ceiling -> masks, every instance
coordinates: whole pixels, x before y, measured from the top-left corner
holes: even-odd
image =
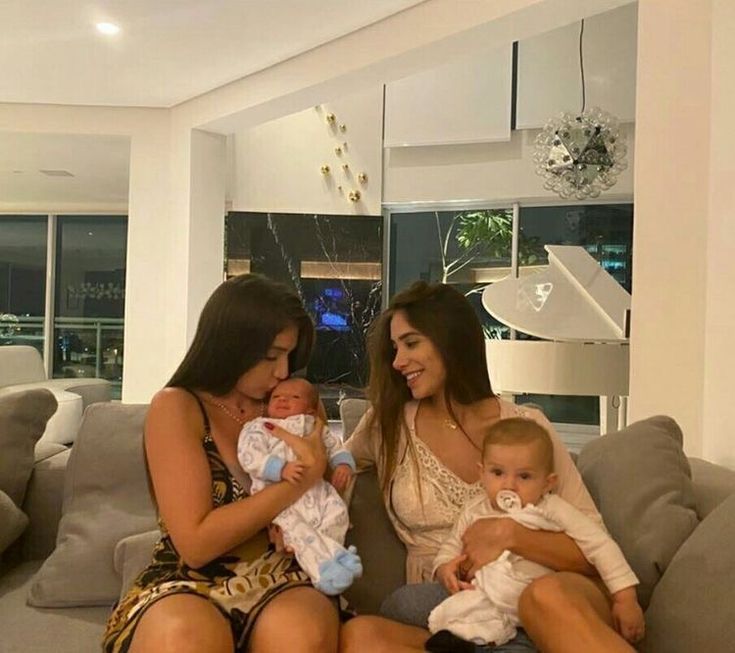
[[[0,103],[17,103],[141,107],[171,107],[423,2],[419,0],[0,0]],[[59,207],[89,204],[123,208],[127,205],[129,168],[129,139],[120,137],[65,134],[0,133],[0,202],[22,213],[25,205]],[[121,28],[117,35],[105,37],[94,28],[97,22],[113,22]]]
[[[153,107],[170,107],[378,21],[423,1],[415,0],[0,0],[0,102]],[[105,37],[94,28],[97,22],[113,22],[121,28],[118,34]]]

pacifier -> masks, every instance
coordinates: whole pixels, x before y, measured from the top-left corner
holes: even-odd
[[[519,510],[522,508],[522,502],[520,496],[512,490],[500,490],[496,495],[495,502],[500,510],[507,512]]]

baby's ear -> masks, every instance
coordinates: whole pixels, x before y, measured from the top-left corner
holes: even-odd
[[[558,476],[556,473],[552,473],[547,476],[546,481],[546,492],[554,490],[558,482]]]

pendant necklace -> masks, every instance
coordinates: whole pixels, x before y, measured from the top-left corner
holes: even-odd
[[[206,401],[218,408],[234,421],[242,427],[250,419],[246,419],[241,415],[237,415],[230,410],[225,404],[217,400],[212,396],[208,397],[205,397]],[[264,402],[260,401],[260,416],[263,417],[265,410]],[[240,413],[244,413],[244,409],[240,409]]]

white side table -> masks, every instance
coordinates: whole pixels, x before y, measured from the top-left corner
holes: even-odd
[[[78,431],[83,412],[81,396],[64,390],[50,389],[59,404],[57,410],[49,420],[44,433],[38,442],[63,444],[67,445],[73,442]]]

